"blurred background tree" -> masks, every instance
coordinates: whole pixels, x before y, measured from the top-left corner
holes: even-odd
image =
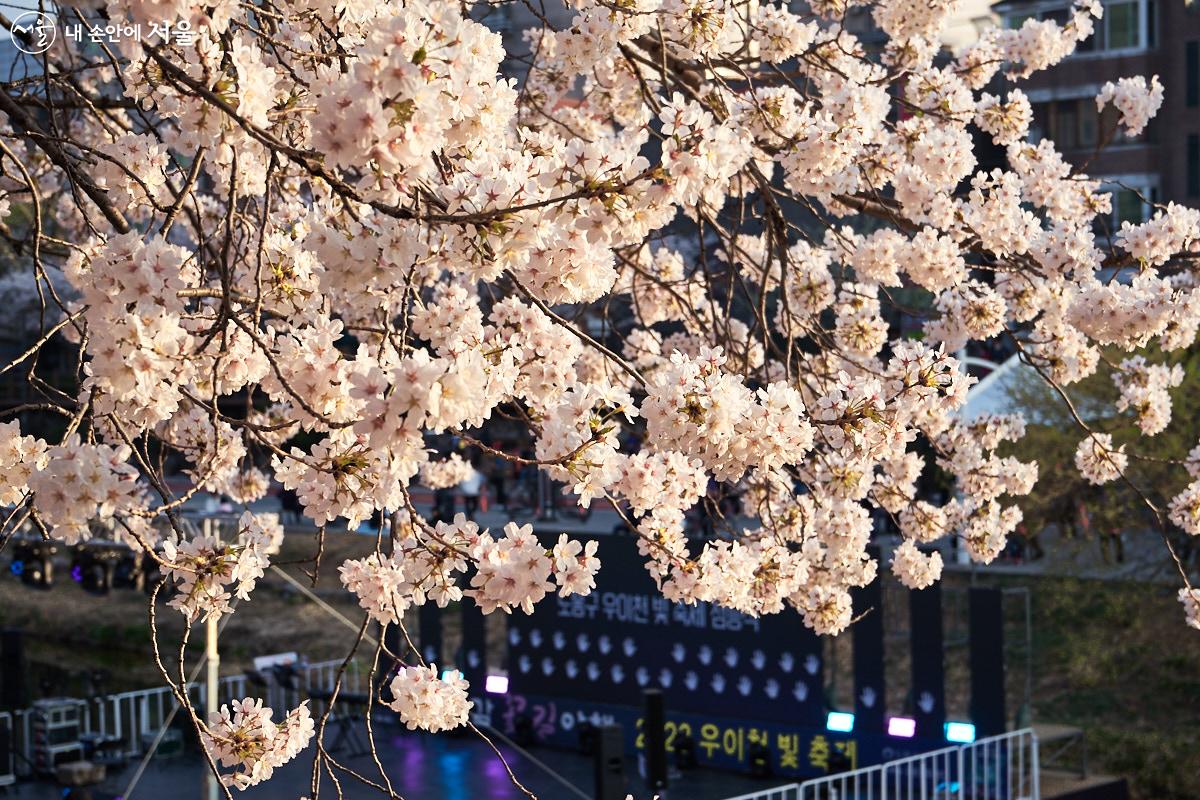
[[[1134,488],[1122,480],[1099,486],[1086,482],[1074,465],[1074,453],[1084,435],[1060,395],[1044,383],[1030,367],[1022,367],[1019,376],[1007,383],[1009,409],[1023,414],[1029,427],[1024,438],[1009,447],[1009,452],[1022,460],[1037,459],[1040,463],[1039,479],[1032,493],[1020,503],[1026,517],[1022,528],[1031,539],[1030,548],[1037,554],[1036,536],[1052,525],[1065,536],[1095,539],[1106,562],[1125,560],[1124,543],[1140,538],[1160,536],[1154,517]],[[1166,354],[1154,348],[1140,352],[1151,363],[1181,363],[1185,376],[1183,384],[1170,392],[1173,402],[1171,424],[1154,438],[1139,434],[1132,412],[1118,412],[1115,404],[1120,393],[1112,377],[1120,372],[1113,367],[1126,356],[1106,351],[1097,373],[1065,389],[1079,414],[1094,430],[1112,434],[1115,445],[1126,445],[1130,457],[1128,477],[1157,507],[1165,510],[1172,497],[1186,486],[1187,473],[1169,462],[1183,460],[1200,441],[1200,347]],[[1183,562],[1190,567],[1200,553],[1195,538],[1167,522],[1169,536]],[[1163,558],[1163,569],[1174,568]]]

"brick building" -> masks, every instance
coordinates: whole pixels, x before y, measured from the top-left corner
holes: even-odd
[[[1149,211],[1148,203],[1173,201],[1192,206],[1200,204],[1200,2],[1187,3],[1183,0],[1105,0],[1103,18],[1097,22],[1095,36],[1081,44],[1076,53],[1056,66],[1036,74],[1021,84],[1034,107],[1033,142],[1043,137],[1052,139],[1064,155],[1081,170],[1105,181],[1115,193],[1113,222],[1142,220]],[[1132,138],[1116,132],[1116,112],[1110,107],[1098,115],[1094,98],[1106,81],[1139,75],[1158,75],[1165,88],[1165,100],[1157,116],[1140,136]],[[1028,18],[1067,20],[1069,0],[1006,0],[992,7],[1008,27],[1018,27]],[[1097,154],[1098,145],[1108,140],[1103,152]]]

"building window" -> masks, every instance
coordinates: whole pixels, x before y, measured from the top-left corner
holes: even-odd
[[[1088,53],[1145,49],[1153,47],[1156,41],[1155,30],[1156,23],[1155,0],[1117,0],[1105,3],[1103,17],[1095,22],[1095,33],[1077,46],[1076,53]],[[1062,25],[1070,19],[1070,7],[1064,3],[1063,7],[1053,6],[1033,12],[1021,11],[1007,17],[1007,25],[1011,28],[1020,28],[1027,19],[1051,20]]]
[[[1185,95],[1187,108],[1200,106],[1200,41],[1190,41],[1185,44]]]
[[[1122,180],[1120,185],[1110,184],[1106,189],[1112,194],[1112,212],[1109,223],[1113,232],[1119,230],[1122,223],[1141,224],[1150,218],[1153,205],[1158,202],[1158,188],[1145,175],[1128,180]],[[1097,234],[1103,234],[1104,230],[1097,230]]]
[[[1055,103],[1055,111],[1051,127],[1051,138],[1057,144],[1059,149],[1063,151],[1073,150],[1080,146],[1079,125],[1079,104],[1075,102]]]
[[[1145,130],[1133,138],[1117,122],[1118,110],[1110,106],[1105,108],[1103,114],[1096,110],[1096,97],[1074,97],[1042,103],[1033,103],[1033,121],[1030,127],[1030,142],[1035,145],[1044,138],[1049,138],[1062,153],[1077,150],[1093,150],[1100,142],[1100,137],[1107,136],[1105,146],[1145,143],[1148,137]]]
[[[1104,19],[1107,36],[1106,49],[1119,49],[1134,48],[1140,46],[1140,33],[1139,6],[1138,2],[1123,2],[1109,5],[1105,7]]]
[[[1144,221],[1145,217],[1142,198],[1136,190],[1123,188],[1115,191],[1114,206],[1115,221],[1118,226],[1123,222],[1127,221],[1133,224],[1139,224]]]
[[[1119,111],[1110,104],[1102,112],[1098,112],[1093,96],[1063,99],[1033,104],[1033,120],[1030,130],[1029,141],[1035,144],[1043,138],[1048,138],[1053,141],[1060,152],[1095,148],[1100,142],[1102,137],[1107,137],[1106,146],[1142,143],[1147,141],[1147,132],[1143,131],[1137,136],[1129,136],[1125,129],[1118,124]]]
[[[1187,187],[1187,193],[1189,197],[1200,197],[1200,135],[1191,134],[1187,136],[1186,153]]]
[[[478,7],[482,10],[482,15],[476,19],[493,31],[506,36],[515,30],[512,17],[512,9],[509,4],[499,5],[492,5],[482,4]]]

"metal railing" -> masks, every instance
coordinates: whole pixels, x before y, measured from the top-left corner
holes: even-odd
[[[109,744],[110,750],[124,757],[135,757],[144,753],[149,743],[166,722],[177,702],[170,687],[163,686],[86,699],[73,700],[80,708],[80,734],[101,736]],[[343,661],[339,659],[302,665],[300,685],[294,688],[271,686],[262,699],[280,711],[285,704],[289,708],[299,703],[303,694],[318,689],[330,690]],[[0,725],[7,724],[11,733],[11,754],[15,774],[28,774],[34,761],[33,708],[0,713]],[[259,693],[254,686],[249,686],[245,674],[222,676],[219,686],[219,703],[223,704]],[[360,692],[365,683],[363,669],[355,662],[351,662],[342,679],[342,692]],[[202,717],[206,699],[206,688],[202,682],[188,684],[188,697]],[[0,786],[4,785],[4,765],[0,765]]]
[[[727,800],[1040,800],[1038,746],[1037,738],[1032,729],[1026,728],[959,746],[954,746],[843,773],[743,795]]]
[[[799,796],[800,784],[793,783],[771,789],[763,790],[726,799],[727,800],[796,800]]]
[[[302,672],[304,679],[304,684],[307,689],[318,687],[327,690],[332,689],[336,680],[337,674],[343,663],[343,659],[338,659],[304,665]],[[365,691],[367,673],[357,661],[352,661],[348,666],[342,677],[341,684],[341,691],[347,693],[361,693]]]

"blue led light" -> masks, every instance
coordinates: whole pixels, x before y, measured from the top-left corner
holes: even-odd
[[[448,682],[462,677],[462,674],[458,669],[448,668],[441,671],[441,680]]]
[[[14,560],[10,566],[10,572],[15,576],[20,576],[23,574],[25,567],[24,562],[20,560]]]
[[[848,733],[853,731],[855,716],[852,712],[834,712],[828,713],[826,726],[828,731]]]
[[[944,727],[945,733],[945,737],[948,741],[958,743],[971,743],[975,741],[976,737],[976,730],[974,724],[963,722],[947,722]]]

